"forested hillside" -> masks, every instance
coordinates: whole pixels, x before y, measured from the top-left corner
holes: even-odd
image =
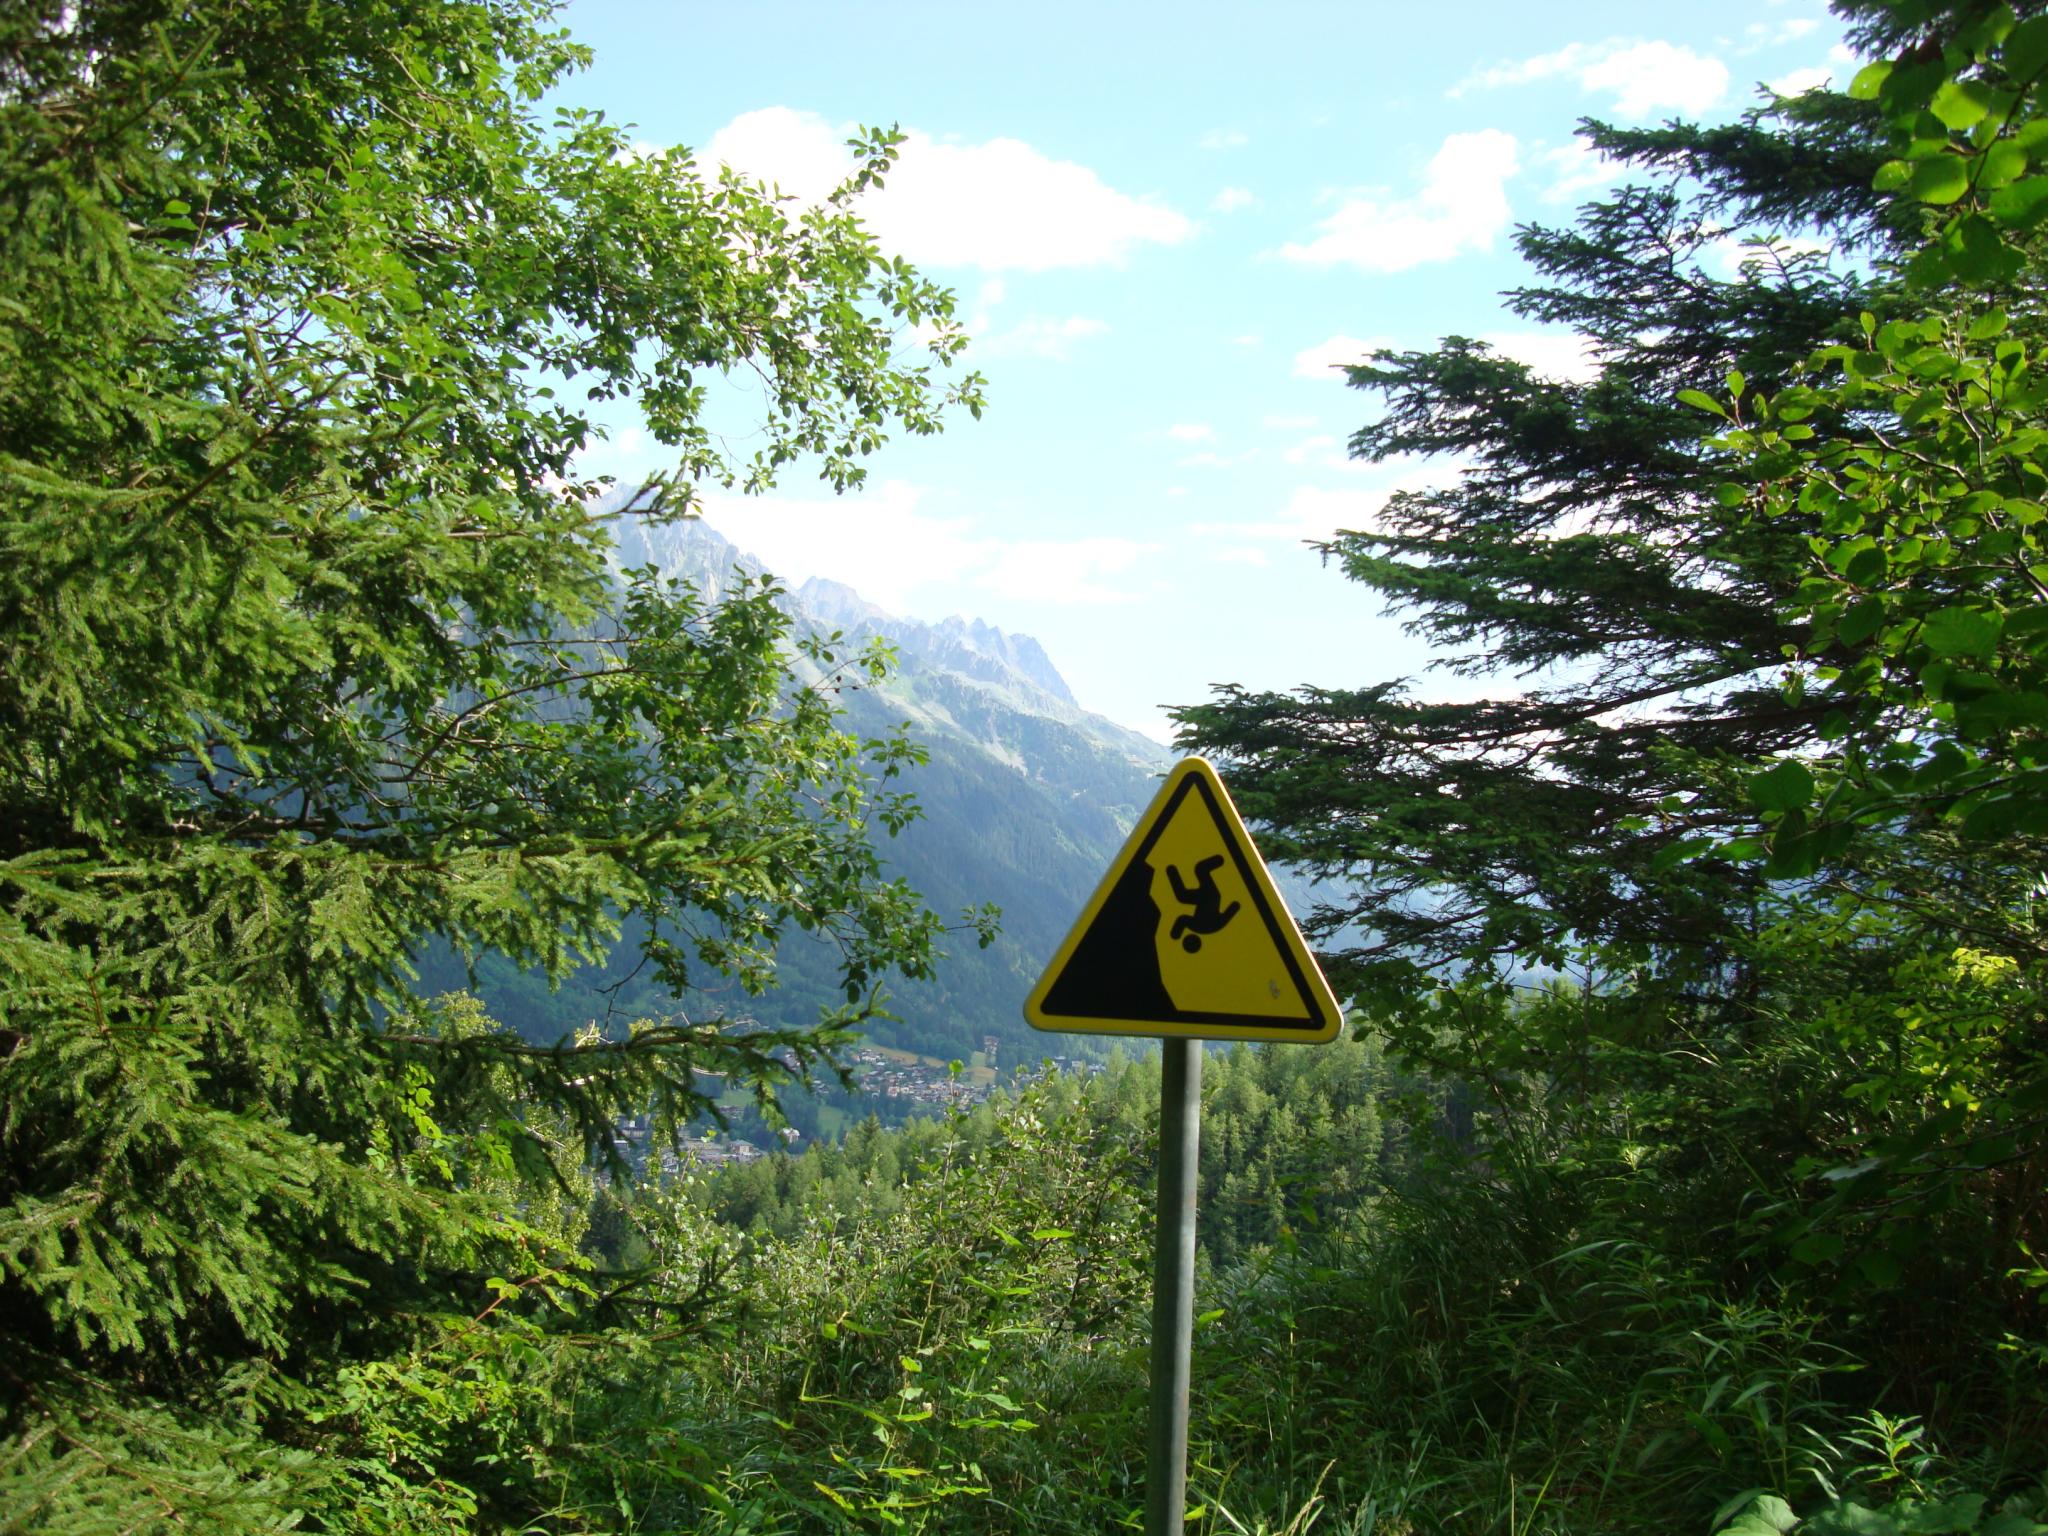
[[[965,624],[902,627],[822,584],[794,600],[745,570],[682,568],[679,521],[710,486],[760,492],[799,467],[853,492],[890,434],[929,435],[984,407],[949,291],[880,249],[859,216],[903,138],[861,129],[845,184],[803,203],[544,98],[585,60],[539,0],[395,0],[375,5],[87,0],[0,8],[0,767],[0,1530],[30,1532],[1094,1532],[1136,1528],[1141,1509],[1157,1063],[1105,1050],[1098,1071],[1023,1079],[974,1109],[713,1170],[684,1143],[717,1091],[773,1098],[844,1071],[893,993],[974,1001],[1022,961],[990,931],[970,856],[1033,876],[1018,923],[1057,922],[1061,889],[1136,801],[1143,753],[1081,715],[1025,641]],[[1183,743],[1218,758],[1269,849],[1318,884],[1312,924],[1351,1019],[1336,1044],[1210,1051],[1187,1529],[1238,1532],[2043,1536],[2048,1524],[2048,969],[2038,919],[2048,827],[2047,14],[1972,1],[1841,0],[1860,72],[1714,128],[1583,126],[1630,177],[1563,227],[1522,229],[1521,312],[1590,337],[1592,375],[1553,379],[1466,337],[1358,361],[1354,455],[1455,465],[1326,545],[1331,570],[1432,638],[1458,686],[1357,674],[1354,654],[1305,651],[1293,693],[1226,686],[1179,711]],[[542,1042],[422,973],[453,958],[629,1000]],[[673,467],[630,490],[579,476],[602,402],[631,397]],[[735,376],[759,419],[737,434],[706,386]],[[1730,272],[1707,258],[1747,231],[1752,260]]]
[[[799,635],[829,637],[841,656],[885,644],[893,658],[884,676],[839,667],[831,679],[845,728],[872,739],[907,730],[924,757],[890,786],[914,797],[916,817],[877,841],[884,867],[957,925],[931,975],[890,985],[886,1016],[870,1021],[869,1038],[939,1060],[966,1060],[993,1035],[1006,1062],[1035,1062],[1047,1047],[1021,1019],[1022,998],[1153,792],[1153,777],[1170,759],[1158,744],[1077,707],[1060,675],[1033,640],[955,618],[935,626],[891,616],[838,584],[815,580],[776,598]],[[490,955],[477,967],[476,988],[496,1017],[538,1043],[550,1043],[591,1022],[735,1009],[734,999],[700,987],[673,995],[624,951],[611,962],[552,979],[542,970]],[[714,601],[769,572],[703,523],[695,520],[653,527],[623,526],[611,562],[621,571],[649,565]],[[793,938],[777,948],[773,989],[739,1006],[767,1023],[801,1024],[840,996],[830,943]],[[425,966],[422,987],[428,993],[469,984],[468,972],[443,951]],[[962,914],[992,904],[1002,915],[994,940],[984,946]],[[828,685],[817,665],[799,657],[794,674],[813,686]]]

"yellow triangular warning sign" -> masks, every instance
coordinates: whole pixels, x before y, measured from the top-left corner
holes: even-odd
[[[1023,1009],[1028,1022],[1041,1030],[1317,1043],[1336,1037],[1342,1013],[1215,771],[1203,758],[1188,758],[1175,765],[1030,995]]]

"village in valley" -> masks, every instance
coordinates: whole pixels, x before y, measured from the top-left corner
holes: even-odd
[[[795,1153],[817,1140],[836,1141],[848,1127],[871,1114],[890,1126],[915,1117],[935,1117],[984,1102],[1004,1076],[997,1067],[998,1038],[989,1034],[966,1062],[947,1062],[906,1051],[871,1045],[859,1046],[848,1058],[858,1087],[851,1096],[819,1087],[815,1101],[791,1104],[790,1124],[765,1127],[751,1097],[744,1094],[721,1094],[721,1102],[733,1120],[729,1131],[713,1127],[680,1143],[679,1156],[664,1152],[663,1163],[673,1166],[686,1158],[705,1170],[754,1161],[781,1147]],[[1097,1064],[1058,1054],[1035,1063],[1066,1073],[1097,1071]],[[651,1127],[641,1118],[622,1127],[629,1140],[644,1149]]]

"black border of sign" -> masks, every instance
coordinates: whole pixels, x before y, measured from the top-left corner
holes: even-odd
[[[1230,1031],[1205,1037],[1229,1040],[1279,1040],[1321,1044],[1342,1030],[1343,1014],[1319,970],[1312,977],[1305,968],[1314,966],[1269,873],[1215,770],[1198,758],[1185,758],[1168,773],[1159,798],[1148,808],[1142,839],[1124,844],[1083,913],[1026,999],[1023,1015],[1033,1028],[1057,1034],[1146,1034],[1203,1038],[1201,1028]],[[1175,1011],[1174,1018],[1105,1018],[1099,1014],[1050,1014],[1039,1000],[1050,992],[1121,875],[1149,854],[1196,781],[1202,789],[1202,802],[1274,944],[1310,1020],[1296,1024],[1261,1014]]]

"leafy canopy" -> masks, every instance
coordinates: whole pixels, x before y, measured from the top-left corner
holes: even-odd
[[[1372,527],[1336,534],[1325,552],[1428,639],[1474,699],[1432,697],[1429,680],[1220,694],[1180,712],[1184,742],[1231,758],[1239,802],[1330,892],[1315,915],[1340,983],[1383,1022],[1405,1063],[1431,1066],[1471,1096],[1467,1193],[1511,1169],[1526,1270],[1633,1250],[1703,1279],[1722,1307],[1791,1306],[1862,1371],[1857,1410],[1925,1419],[1981,1467],[1987,1492],[2039,1469],[2044,1127],[2048,1127],[2048,981],[2038,920],[2048,717],[2048,562],[2042,555],[2042,118],[2048,19],[1980,1],[1844,0],[1836,9],[1871,62],[1849,90],[1773,99],[1725,128],[1584,129],[1640,176],[1562,228],[1519,231],[1536,280],[1508,297],[1518,312],[1590,337],[1599,371],[1585,382],[1549,380],[1463,337],[1352,369],[1384,406],[1351,440],[1358,456],[1433,455],[1451,462],[1438,485],[1394,495]],[[1741,233],[1751,258],[1731,277],[1705,258]]]
[[[916,754],[839,731],[830,692],[872,664],[790,632],[770,586],[746,585],[715,607],[652,571],[611,568],[609,521],[682,514],[701,483],[759,489],[802,460],[844,490],[890,431],[933,432],[950,405],[980,410],[980,380],[942,376],[962,345],[948,293],[876,249],[852,209],[894,157],[892,133],[863,134],[856,175],[823,205],[798,209],[677,149],[647,156],[601,114],[536,106],[584,57],[537,0],[310,5],[269,0],[49,0],[0,13],[0,618],[0,1433],[0,1524],[48,1529],[275,1526],[310,1508],[328,1528],[463,1524],[504,1471],[463,1473],[457,1439],[550,1324],[600,1305],[575,1252],[585,1164],[622,1165],[621,1119],[650,1111],[667,1126],[703,1105],[703,1070],[766,1084],[829,1062],[889,971],[928,972],[941,924],[877,866],[872,783]],[[541,1047],[506,1035],[459,1001],[427,1009],[407,990],[424,945],[499,951],[553,976],[630,934],[665,986],[770,987],[775,943],[794,927],[837,941],[847,1006],[804,1030],[677,1016]],[[628,501],[578,477],[593,401],[634,399],[675,468]],[[455,1394],[433,1432],[392,1406],[434,1378]],[[712,418],[751,397],[760,428],[735,452]],[[791,649],[806,650],[825,682],[799,686]]]

